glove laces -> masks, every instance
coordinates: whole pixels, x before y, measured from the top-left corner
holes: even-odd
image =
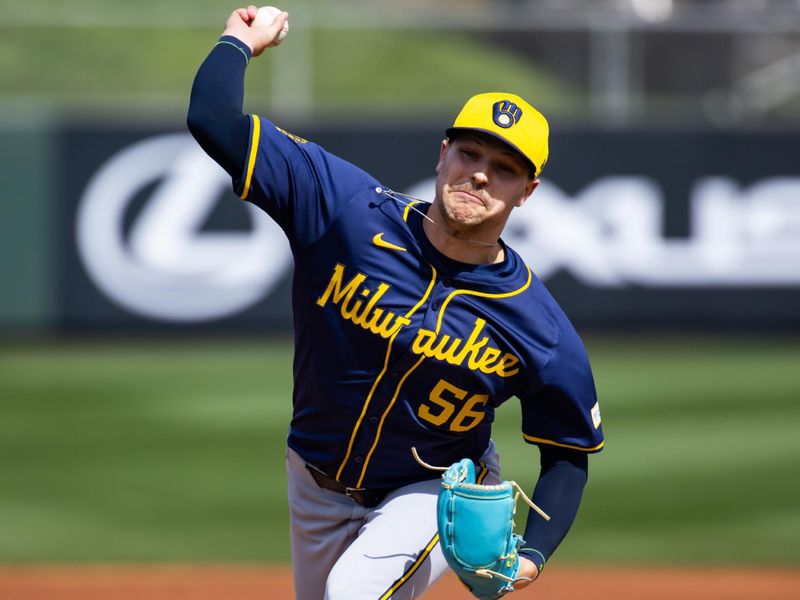
[[[514,498],[515,505],[520,496],[524,499],[527,504],[538,514],[548,522],[551,517],[533,503],[533,502],[516,482],[512,480],[508,482],[516,491]],[[411,452],[415,460],[422,466],[430,470],[437,471],[447,471],[449,467],[441,467],[431,465],[421,459],[415,447],[411,447]],[[514,581],[497,573],[494,574],[500,577],[512,581]],[[466,474],[464,472],[461,476],[462,481],[465,478]],[[482,570],[488,573],[495,573],[487,570]],[[491,575],[486,575],[490,577]]]

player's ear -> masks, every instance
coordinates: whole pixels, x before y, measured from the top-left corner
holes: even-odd
[[[440,154],[439,159],[436,166],[435,171],[438,174],[444,161],[449,145],[449,140],[446,138],[441,141]]]
[[[538,186],[540,182],[538,178],[534,178],[526,185],[523,192],[523,196],[517,201],[516,206],[521,207],[527,200],[533,192]]]

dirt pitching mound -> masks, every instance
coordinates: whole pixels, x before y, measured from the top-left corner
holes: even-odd
[[[0,567],[0,599],[8,600],[265,600],[293,598],[291,575],[287,568],[273,567],[185,566],[131,566],[27,567]],[[543,600],[574,600],[581,597],[602,600],[787,600],[800,598],[800,569],[685,569],[570,567],[553,566],[532,586],[513,595],[514,600],[527,598]],[[468,600],[472,597],[453,576],[446,576],[425,596],[425,600]]]

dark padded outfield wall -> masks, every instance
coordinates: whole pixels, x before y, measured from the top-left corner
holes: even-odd
[[[800,173],[796,159],[800,133],[772,132],[555,130],[550,160],[542,175],[543,182],[527,205],[513,214],[505,237],[543,280],[579,327],[645,329],[679,327],[729,330],[800,329]],[[165,330],[225,332],[290,331],[291,256],[279,230],[265,215],[234,197],[227,177],[183,131],[72,128],[61,131],[57,159],[61,185],[59,203],[57,321],[60,331],[151,332]],[[394,190],[430,200],[441,132],[432,127],[373,129],[353,126],[286,128],[365,168]]]

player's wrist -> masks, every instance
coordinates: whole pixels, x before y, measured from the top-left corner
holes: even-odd
[[[247,43],[236,36],[228,33],[223,33],[216,45],[225,45],[237,50],[243,54],[246,61],[248,64],[253,55],[253,50]]]
[[[523,548],[519,550],[519,555],[521,563],[520,566],[520,571],[522,571],[523,565],[523,561],[530,564],[533,568],[534,575],[533,579],[539,576],[539,575],[544,568],[546,560],[543,554],[538,550],[531,548]]]
[[[250,41],[246,32],[242,32],[240,28],[226,28],[220,36],[219,41],[225,41],[236,45],[247,52],[249,58],[254,55],[254,45],[251,39]]]
[[[539,571],[535,562],[524,556],[519,555],[519,560],[520,562],[517,574],[517,579],[514,585],[515,589],[520,589],[535,581],[539,574]]]
[[[524,556],[520,556],[520,563],[519,576],[526,577],[532,579],[532,580],[537,578],[539,574],[539,570],[535,562],[528,558]]]

